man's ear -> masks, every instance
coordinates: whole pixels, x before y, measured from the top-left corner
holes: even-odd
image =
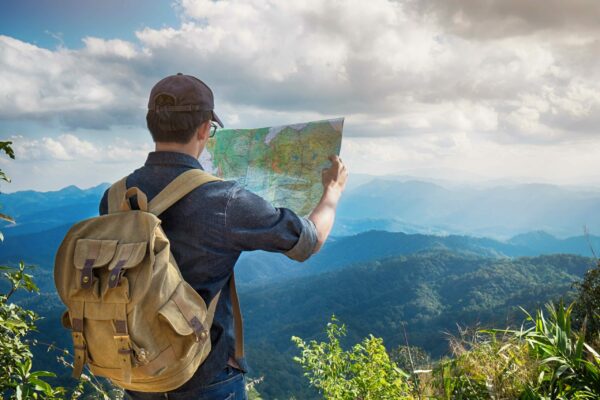
[[[197,138],[201,141],[207,141],[210,133],[210,121],[208,120],[202,123],[198,128],[197,133],[196,131]]]

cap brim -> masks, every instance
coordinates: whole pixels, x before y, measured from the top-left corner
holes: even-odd
[[[224,124],[222,122],[213,110],[212,113],[212,120],[216,122],[221,128],[224,128]]]

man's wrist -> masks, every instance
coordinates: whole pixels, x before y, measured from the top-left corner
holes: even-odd
[[[323,197],[326,197],[331,200],[337,201],[341,197],[342,191],[337,185],[328,185],[324,187]]]

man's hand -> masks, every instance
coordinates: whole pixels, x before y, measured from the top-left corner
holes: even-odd
[[[330,155],[329,159],[332,163],[331,167],[322,170],[322,181],[324,189],[322,197],[317,205],[308,217],[315,225],[317,232],[317,243],[313,252],[318,252],[326,240],[333,226],[337,204],[346,185],[348,174],[347,168],[339,157],[335,155]]]
[[[345,189],[348,173],[347,169],[340,158],[336,155],[330,155],[328,158],[332,163],[331,167],[322,170],[322,182],[325,190],[330,189],[334,189],[339,190],[340,193]]]

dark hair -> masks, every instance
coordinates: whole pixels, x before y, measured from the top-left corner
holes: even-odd
[[[185,144],[190,141],[201,124],[210,119],[210,116],[201,111],[191,111],[187,112],[175,111],[162,111],[149,110],[146,116],[147,126],[152,136],[154,142],[173,142]],[[173,98],[167,95],[158,95],[156,101],[156,106],[172,105]]]

